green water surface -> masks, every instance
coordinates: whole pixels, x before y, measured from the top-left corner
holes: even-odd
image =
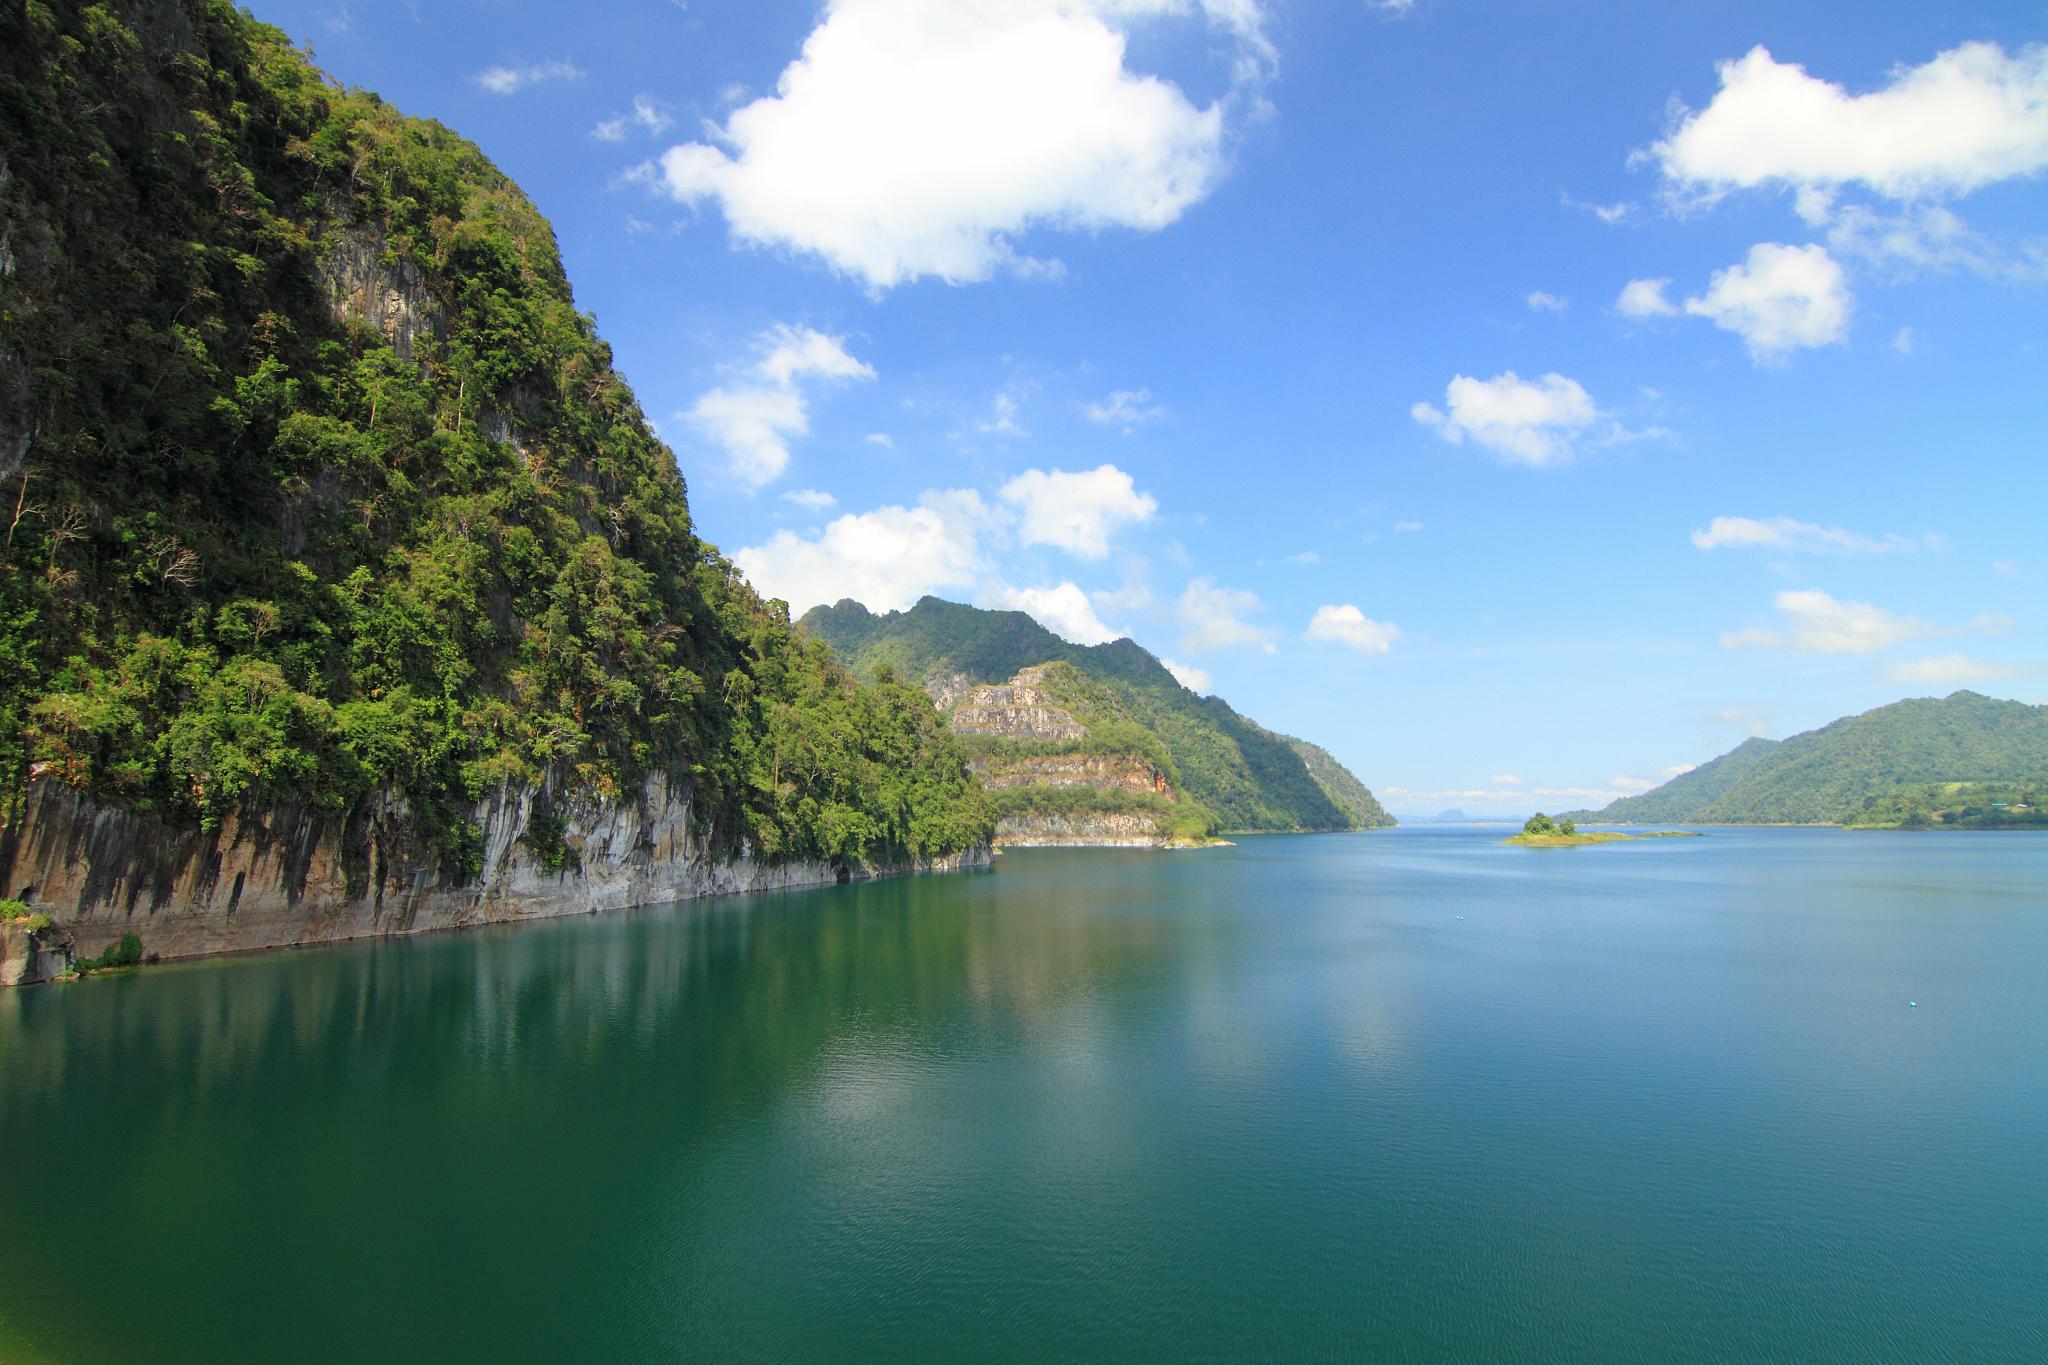
[[[0,1361],[1446,1358],[1588,1360],[2048,1359],[2048,836],[1761,830],[1580,849],[1508,849],[1497,830],[1425,829],[1259,840],[1199,853],[1016,852],[996,871],[199,963],[0,995]]]

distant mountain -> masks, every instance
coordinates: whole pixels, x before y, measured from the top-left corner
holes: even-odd
[[[925,686],[943,712],[951,712],[978,686],[1006,683],[1034,666],[1062,660],[1110,691],[1124,717],[1157,738],[1175,768],[1174,786],[1212,814],[1218,829],[1249,831],[1319,831],[1381,827],[1394,823],[1366,787],[1326,752],[1304,741],[1271,732],[1242,716],[1219,697],[1199,697],[1176,680],[1154,656],[1127,638],[1096,646],[1078,646],[1059,638],[1023,612],[984,610],[927,596],[906,612],[874,613],[852,599],[810,610],[797,625],[801,631],[824,642],[861,677],[877,678],[885,671]]]
[[[1459,822],[1469,819],[1467,813],[1458,808],[1451,808],[1441,812],[1435,817],[1438,821],[1449,822]]]
[[[1938,784],[2027,783],[2048,775],[2048,708],[1959,691],[1944,699],[1911,699],[1875,709],[1778,742],[1756,739],[1643,795],[1620,799],[1598,812],[1579,815],[1600,822],[1858,824],[1887,823],[1886,812],[1910,808],[1901,803],[1901,790]]]

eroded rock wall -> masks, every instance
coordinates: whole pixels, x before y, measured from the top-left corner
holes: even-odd
[[[1003,817],[998,821],[996,842],[999,847],[1165,847],[1167,835],[1151,817],[1134,813],[1079,813],[1073,814],[1031,813]]]
[[[343,817],[278,806],[251,809],[212,832],[171,827],[123,808],[97,805],[60,782],[37,781],[0,848],[0,892],[31,901],[74,939],[80,956],[95,956],[128,932],[139,934],[146,954],[178,957],[588,913],[716,895],[822,885],[913,871],[950,871],[989,864],[986,848],[930,863],[896,866],[719,858],[695,826],[688,794],[658,774],[625,800],[569,800],[548,813],[561,832],[552,859],[530,844],[538,794],[530,789],[502,792],[478,804],[470,816],[483,833],[482,872],[469,880],[450,876],[417,835],[404,804],[387,796]]]

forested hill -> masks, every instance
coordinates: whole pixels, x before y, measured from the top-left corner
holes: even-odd
[[[1960,690],[1945,699],[1910,699],[1853,716],[1776,743],[1753,739],[1719,759],[1641,796],[1621,799],[1590,818],[1608,822],[1671,823],[1898,823],[1884,813],[1915,810],[1919,789],[1935,784],[2002,784],[2040,782],[2048,773],[2048,709]]]
[[[1698,812],[1707,808],[1764,762],[1777,747],[1777,741],[1754,736],[1727,753],[1696,767],[1641,795],[1619,799],[1600,812],[1572,812],[1572,817],[1610,822],[1647,823],[1680,823],[1700,818]]]
[[[0,786],[11,810],[39,776],[171,821],[213,825],[243,802],[278,801],[343,813],[374,792],[396,791],[456,868],[475,856],[468,802],[506,785],[608,796],[659,770],[688,784],[698,815],[724,844],[771,856],[885,859],[950,851],[987,839],[992,812],[926,698],[907,686],[860,687],[693,533],[682,480],[565,281],[553,232],[531,203],[467,140],[323,78],[280,32],[209,0],[17,4],[0,6],[0,480],[7,522],[0,592]]]
[[[1096,646],[1078,646],[1056,636],[1023,612],[985,610],[926,596],[909,611],[877,615],[852,599],[812,609],[797,623],[800,631],[828,643],[858,674],[872,679],[887,673],[913,683],[998,683],[1033,665],[1064,660],[1113,690],[1132,719],[1158,737],[1171,755],[1187,792],[1216,816],[1222,828],[1234,830],[1331,830],[1383,827],[1394,823],[1363,783],[1317,746],[1260,728],[1217,697],[1198,697],[1174,678],[1157,658],[1127,638]]]

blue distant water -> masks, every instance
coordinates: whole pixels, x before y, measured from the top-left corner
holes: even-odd
[[[1011,852],[996,871],[212,962],[0,994],[0,1361],[1248,1358],[1713,1360],[2048,1359],[2048,835],[1757,830],[1582,849],[1509,849],[1498,830],[1430,826],[1365,835],[1256,838],[1198,853]]]

